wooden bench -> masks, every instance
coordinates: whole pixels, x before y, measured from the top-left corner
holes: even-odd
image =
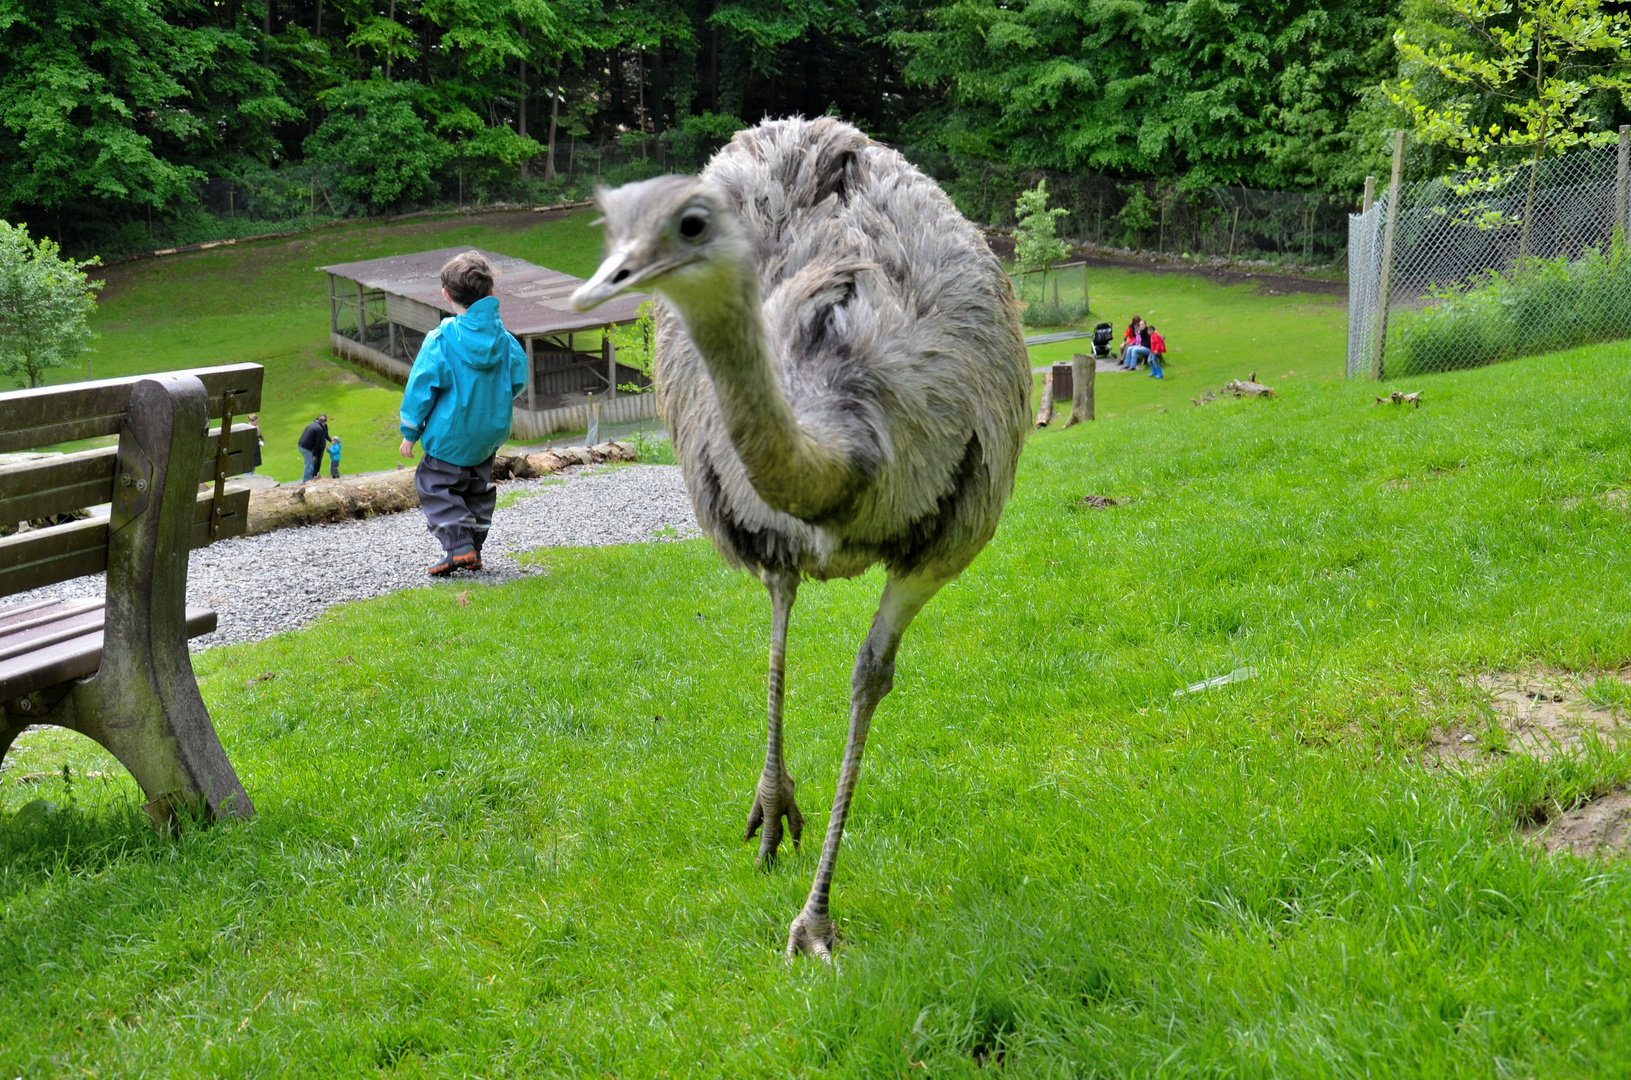
[[[193,674],[186,640],[216,629],[215,612],[186,607],[188,553],[219,538],[245,533],[249,492],[224,490],[227,477],[248,471],[258,435],[254,425],[233,421],[260,408],[263,368],[242,364],[191,371],[0,393],[0,454],[117,434],[118,445],[0,465],[0,524],[28,523],[111,503],[109,514],[27,529],[0,539],[0,597],[106,571],[105,595],[101,600],[31,601],[0,607],[0,760],[21,731],[33,724],[52,724],[80,732],[101,744],[131,772],[149,800],[145,809],[157,827],[166,827],[178,811],[207,817],[251,815],[254,811],[219,741]]]

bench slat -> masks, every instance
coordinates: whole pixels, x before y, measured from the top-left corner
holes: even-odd
[[[105,571],[107,563],[108,518],[98,517],[0,538],[0,596],[14,594]],[[229,492],[222,501],[222,521],[219,539],[244,535],[247,525],[250,491]],[[192,549],[208,546],[212,541],[208,531],[214,494],[206,492],[196,496],[191,537]]]
[[[32,693],[93,674],[100,664],[103,642],[103,610],[98,608],[88,612],[82,609],[73,620],[83,630],[77,635],[40,646],[24,654],[0,659],[0,702],[8,702]],[[217,614],[212,610],[200,607],[188,607],[186,614],[186,633],[189,638],[211,632],[218,626]],[[0,647],[5,646],[5,638],[0,635]],[[6,615],[0,610],[0,619]]]
[[[131,377],[0,393],[0,453],[24,451],[80,439],[117,434],[129,404],[131,386],[147,376]],[[192,374],[201,380],[210,398],[209,417],[221,416],[223,393],[235,392],[234,415],[259,411],[264,370],[259,364],[237,364],[157,374]]]
[[[111,501],[118,447],[106,447],[50,458],[0,466],[0,522],[11,524],[69,512]],[[254,425],[234,423],[228,446],[228,476],[240,475],[247,471],[258,435]],[[199,483],[215,481],[215,447],[220,434],[219,426],[211,429],[208,438],[209,451],[200,470]]]

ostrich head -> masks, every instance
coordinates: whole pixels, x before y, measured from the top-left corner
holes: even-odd
[[[573,308],[584,312],[625,290],[640,287],[660,291],[684,308],[688,301],[715,298],[739,276],[741,266],[752,266],[753,246],[716,188],[697,177],[666,176],[597,192],[596,200],[605,228],[607,255],[593,277],[572,295]]]

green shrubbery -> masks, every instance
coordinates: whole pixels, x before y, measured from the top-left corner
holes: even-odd
[[[1537,355],[1579,345],[1631,337],[1631,244],[1617,238],[1607,252],[1588,249],[1579,259],[1531,260],[1522,270],[1507,274],[1491,271],[1482,282],[1464,291],[1440,291],[1431,307],[1395,314],[1385,369],[1390,376],[1469,368],[1526,355]]]

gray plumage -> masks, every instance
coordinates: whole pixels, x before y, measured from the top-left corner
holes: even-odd
[[[981,237],[936,185],[895,153],[838,120],[769,121],[737,135],[697,177],[663,177],[599,193],[609,256],[573,301],[585,308],[633,286],[659,294],[655,370],[657,398],[701,526],[727,560],[758,573],[771,591],[773,610],[767,758],[747,832],[763,831],[759,857],[774,860],[785,817],[796,847],[803,824],[782,759],[781,712],[786,625],[800,580],[855,576],[881,561],[889,579],[853,676],[850,739],[811,899],[790,928],[789,955],[805,949],[827,957],[834,940],[827,908],[832,874],[872,712],[891,684],[894,656],[905,627],[937,589],[962,571],[992,536],[1012,485],[1029,416],[1030,364],[1009,279]]]

